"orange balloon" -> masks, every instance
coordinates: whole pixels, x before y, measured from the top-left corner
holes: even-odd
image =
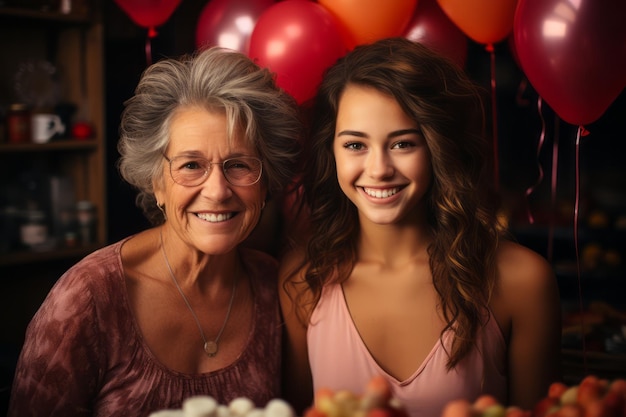
[[[504,39],[512,32],[515,12],[517,4],[517,0],[437,0],[441,8],[452,21],[468,36],[475,41],[482,44],[492,44],[500,41]]]
[[[418,0],[318,0],[318,3],[335,16],[342,30],[342,35],[345,45],[351,50],[355,45],[370,43],[388,37],[401,36],[410,22]]]

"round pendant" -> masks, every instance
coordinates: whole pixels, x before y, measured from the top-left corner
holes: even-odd
[[[218,346],[216,342],[214,341],[206,341],[204,345],[204,350],[206,354],[210,357],[214,357],[216,354],[218,350]]]

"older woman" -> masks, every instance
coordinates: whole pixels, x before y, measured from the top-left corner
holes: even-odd
[[[146,69],[122,116],[120,145],[120,171],[124,179],[139,190],[137,202],[155,226],[91,254],[66,272],[53,288],[29,326],[16,373],[9,412],[11,416],[44,415],[147,415],[154,410],[180,407],[184,398],[198,394],[211,395],[222,403],[244,395],[260,406],[279,394],[280,354],[280,330],[276,288],[277,264],[272,257],[241,245],[257,225],[268,197],[286,186],[292,177],[299,149],[300,121],[294,101],[275,85],[271,74],[237,52],[216,48],[178,60],[166,59]]]

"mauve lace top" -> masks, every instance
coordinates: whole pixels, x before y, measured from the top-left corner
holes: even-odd
[[[251,398],[259,408],[280,395],[280,322],[277,297],[277,263],[271,256],[249,249],[242,249],[242,258],[250,275],[255,304],[253,322],[247,344],[236,361],[223,369],[203,374],[185,374],[168,369],[152,355],[139,330],[129,302],[120,254],[125,239],[90,254],[66,272],[57,282],[28,326],[25,341],[18,363],[9,406],[9,416],[146,416],[157,410],[181,408],[183,399],[195,395],[210,395],[223,405],[240,396]]]

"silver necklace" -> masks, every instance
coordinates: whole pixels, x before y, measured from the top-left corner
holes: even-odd
[[[232,292],[225,319],[220,330],[214,340],[207,340],[204,333],[198,318],[181,288],[174,274],[165,251],[163,243],[162,231],[160,231],[160,240],[162,253],[171,277],[175,285],[192,315],[197,325],[204,343],[203,349],[207,355],[212,358],[217,355],[219,340],[225,328],[230,316],[236,292],[238,278],[236,273],[234,279]]]

